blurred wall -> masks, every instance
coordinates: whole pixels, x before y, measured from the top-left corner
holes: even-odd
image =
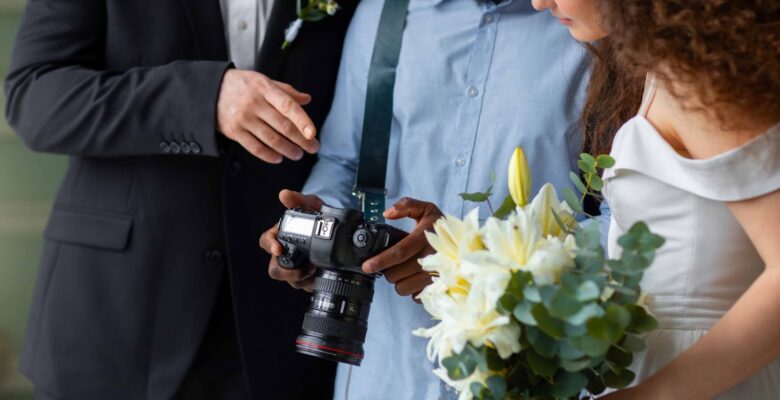
[[[42,243],[42,233],[56,187],[64,171],[66,159],[60,156],[36,154],[29,151],[13,133],[6,123],[3,112],[0,122],[0,400],[18,400],[31,398],[31,385],[18,373],[17,364],[25,333],[28,310],[38,266],[39,254]],[[0,78],[4,81],[7,71],[13,40],[19,25],[24,5],[23,0],[0,0]],[[0,109],[5,110],[4,94],[0,94]]]

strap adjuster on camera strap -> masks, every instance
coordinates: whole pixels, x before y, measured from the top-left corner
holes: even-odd
[[[364,216],[367,221],[374,222],[385,223],[383,212],[385,208],[385,202],[386,190],[379,191],[370,189],[360,189],[356,187],[353,190],[353,195],[358,198],[360,210],[364,213]]]

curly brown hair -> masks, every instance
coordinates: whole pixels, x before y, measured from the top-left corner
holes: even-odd
[[[627,73],[642,75],[648,71],[654,73],[660,81],[666,83],[671,93],[693,109],[705,111],[728,126],[734,116],[741,116],[739,124],[748,121],[758,123],[777,122],[780,118],[780,0],[599,0],[604,24],[615,47],[616,60]],[[697,100],[694,104],[686,99],[686,94],[693,94]]]
[[[616,56],[611,38],[607,37],[593,44],[586,44],[592,55],[590,77],[586,99],[583,109],[581,119],[582,129],[585,135],[584,151],[594,155],[609,154],[615,134],[625,122],[637,114],[640,106],[645,81],[645,77],[626,73],[619,68],[615,60]]]

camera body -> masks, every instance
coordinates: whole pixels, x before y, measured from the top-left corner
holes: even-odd
[[[339,269],[362,273],[361,266],[363,262],[400,241],[407,233],[386,224],[365,221],[362,212],[352,209],[340,209],[327,206],[322,206],[319,212],[308,212],[298,209],[287,210],[279,223],[277,239],[283,246],[283,254],[276,259],[283,268],[299,268],[310,262],[317,267],[327,269]]]
[[[301,333],[296,340],[296,352],[320,358],[359,366],[364,356],[363,346],[367,330],[367,322],[374,291],[375,275],[364,273],[361,268],[363,262],[399,242],[407,233],[386,224],[365,221],[363,213],[353,209],[339,209],[323,205],[318,212],[308,212],[298,209],[287,210],[280,221],[277,239],[283,246],[283,254],[276,258],[280,266],[286,268],[302,268],[310,263],[318,267],[311,303],[305,314]]]

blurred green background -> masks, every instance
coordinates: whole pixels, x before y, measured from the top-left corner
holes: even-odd
[[[32,399],[32,389],[30,383],[19,374],[17,364],[25,333],[28,310],[38,266],[43,230],[57,185],[64,171],[66,161],[64,157],[36,154],[28,150],[12,132],[3,116],[0,120],[0,400]],[[5,80],[13,42],[23,12],[24,0],[0,0],[0,80]],[[0,108],[5,109],[5,96],[0,93]]]

